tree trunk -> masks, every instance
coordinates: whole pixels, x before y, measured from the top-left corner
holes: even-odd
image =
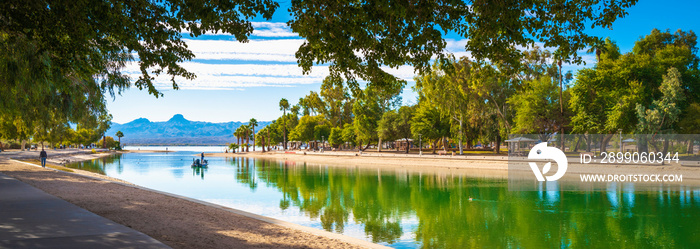
[[[246,152],[249,152],[250,142],[250,134],[246,134]]]
[[[253,143],[256,143],[255,142],[255,129],[253,125],[252,130]],[[256,148],[255,144],[253,144],[253,151],[255,151],[255,146]]]
[[[286,110],[284,110],[283,113],[283,149],[286,150],[287,150],[287,143],[286,126]]]
[[[269,152],[270,150],[270,143],[268,143],[272,140],[270,140],[270,136],[269,132],[270,128],[268,128],[266,133],[267,133],[268,149]]]
[[[575,152],[578,150],[579,145],[581,141],[581,136],[583,135],[579,135],[576,143],[572,151]]]
[[[436,140],[433,140],[432,145],[432,154],[436,154],[436,151],[438,139],[434,139]]]
[[[459,146],[459,154],[462,155],[463,155],[463,147],[462,143],[463,143],[462,139],[464,135],[463,134],[463,119],[462,115],[460,115],[459,126],[460,131]]]
[[[694,140],[692,138],[688,140],[687,150],[687,154],[692,155],[694,154],[693,147]]]
[[[497,133],[496,138],[495,153],[498,154],[500,153],[500,151],[501,137],[499,133],[498,135]]]
[[[371,143],[372,142],[368,142],[368,144],[362,149],[360,150],[363,151],[364,151],[370,147]]]
[[[102,146],[103,149],[106,148],[106,137],[104,133],[103,136],[103,148]]]
[[[410,144],[408,140],[410,138],[406,137],[405,139],[406,143],[406,154],[408,154],[410,149]],[[397,148],[398,150],[398,147]]]
[[[380,136],[377,146],[377,152],[381,152],[382,139]]]
[[[601,144],[600,152],[606,152],[607,150],[607,146],[610,140],[614,135],[615,134],[608,134],[602,139]]]
[[[265,146],[265,142],[266,142],[264,138],[261,138],[261,145],[263,154],[265,151],[266,153]],[[254,150],[255,152],[255,149]]]

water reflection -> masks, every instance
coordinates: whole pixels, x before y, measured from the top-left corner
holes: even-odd
[[[205,200],[213,200],[231,207],[245,209],[250,202],[257,204],[247,210],[338,233],[342,233],[395,247],[452,248],[487,247],[508,248],[663,247],[699,248],[700,244],[700,191],[694,187],[685,187],[683,191],[633,192],[635,186],[611,186],[608,192],[561,192],[558,183],[544,183],[539,186],[539,191],[521,192],[508,191],[506,180],[475,178],[464,175],[440,172],[428,173],[413,173],[406,170],[369,170],[356,167],[337,167],[288,161],[275,161],[246,158],[210,158],[210,169],[192,168],[194,179],[162,179],[158,182],[146,181],[140,182],[138,177],[126,173],[148,171],[157,174],[159,168],[180,167],[175,159],[152,157],[169,163],[163,165],[146,157],[131,158],[125,164],[116,158],[95,164],[84,163],[80,167],[95,168],[119,178],[123,178],[158,189]]]
[[[191,166],[193,174],[193,176],[200,176],[202,180],[204,180],[205,172],[207,171],[207,167],[201,167]]]

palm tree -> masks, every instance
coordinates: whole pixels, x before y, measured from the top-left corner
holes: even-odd
[[[236,137],[238,146],[236,147],[241,148],[242,148],[241,143],[241,139],[243,135],[242,128],[242,126],[239,126],[233,134]]]
[[[250,127],[247,125],[242,125],[238,128],[237,132],[239,132],[238,136],[241,141],[242,142],[246,142],[245,148],[246,146],[245,152],[248,152],[248,148],[249,146],[248,144],[250,140]],[[243,152],[243,146],[241,146],[241,152]]]
[[[609,41],[607,38],[606,40],[593,43],[590,48],[585,52],[590,53],[595,53],[597,62],[600,62],[600,57],[602,53],[608,52],[607,49],[607,43],[609,43]]]
[[[287,149],[287,145],[286,126],[286,110],[288,110],[290,106],[289,107],[289,103],[286,98],[282,98],[279,103],[280,109],[281,110],[283,111],[283,147],[285,151]]]
[[[122,147],[121,144],[120,140],[124,135],[121,131],[117,131],[115,135],[116,136],[118,137],[119,145],[120,149]]]
[[[255,141],[255,127],[258,126],[258,123],[256,119],[255,118],[251,118],[249,122],[249,125],[252,129],[253,140]],[[255,146],[253,146],[253,150],[255,151]]]
[[[246,152],[249,152],[250,141],[251,135],[251,129],[250,125],[246,125],[244,130],[246,142]]]

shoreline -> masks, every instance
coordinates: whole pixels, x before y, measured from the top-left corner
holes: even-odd
[[[53,164],[54,168],[43,168],[37,164],[0,156],[0,171],[6,174],[117,223],[133,228],[158,240],[174,248],[243,248],[254,247],[277,248],[387,248],[364,240],[299,225],[207,202],[143,187],[118,179],[87,171],[65,167]],[[92,157],[64,155],[59,158],[67,158],[84,161],[111,155],[118,153],[103,153]],[[34,158],[24,158],[23,160],[38,161]],[[202,231],[208,236],[203,236]]]
[[[360,156],[353,153],[335,153],[331,152],[319,153],[306,153],[293,151],[298,153],[285,153],[280,151],[272,152],[205,153],[205,157],[246,157],[295,162],[301,162],[341,167],[353,167],[369,169],[404,170],[413,172],[442,174],[446,173],[461,174],[477,177],[499,178],[503,179],[508,178],[509,173],[507,156],[503,157],[493,156],[458,158],[447,156],[439,156],[429,155],[422,157],[378,156],[377,153],[364,153]],[[664,165],[645,165],[635,164],[625,165],[601,164],[588,164],[584,166],[579,163],[570,161],[570,165],[577,167],[570,166],[567,172],[568,177],[586,174],[638,174],[642,172],[646,174],[683,174],[683,184],[689,184],[695,186],[700,186],[700,167],[694,166],[683,166],[677,163]],[[513,172],[518,175],[520,172],[533,174],[529,171]]]

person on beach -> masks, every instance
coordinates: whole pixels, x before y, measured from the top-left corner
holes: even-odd
[[[46,163],[47,155],[46,151],[42,148],[42,151],[40,152],[41,166],[45,168]]]
[[[200,161],[203,165],[204,161],[204,154],[202,151],[201,156],[201,161]]]

